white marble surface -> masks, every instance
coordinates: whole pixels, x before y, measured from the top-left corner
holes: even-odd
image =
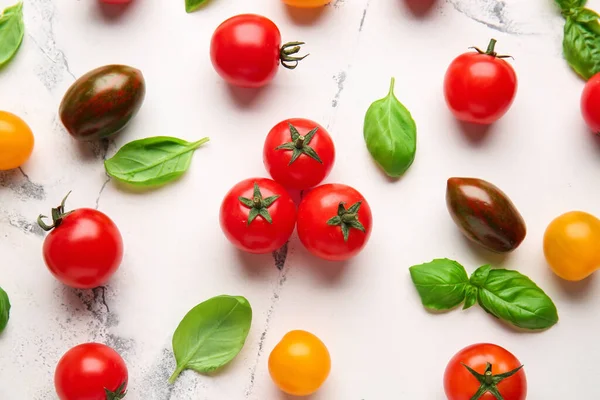
[[[207,8],[188,16],[181,1],[137,0],[119,16],[107,16],[93,0],[25,0],[26,40],[14,61],[0,73],[0,108],[21,115],[33,129],[37,143],[32,157],[22,170],[0,175],[0,284],[9,294],[14,306],[8,328],[0,337],[0,400],[54,399],[53,374],[57,360],[71,346],[88,341],[102,341],[116,348],[125,357],[130,373],[130,400],[285,400],[267,374],[267,354],[289,329],[306,329],[318,335],[330,349],[333,365],[330,378],[312,400],[443,400],[442,375],[448,359],[464,346],[483,341],[499,344],[513,352],[525,364],[531,400],[600,398],[599,368],[600,286],[597,276],[578,284],[565,284],[551,273],[542,255],[542,235],[550,219],[575,208],[599,215],[600,145],[586,130],[579,113],[579,98],[583,85],[561,58],[562,19],[550,0],[439,0],[420,16],[413,12],[432,0],[338,0],[319,13],[292,13],[276,0],[213,0]],[[283,271],[277,270],[272,256],[246,256],[234,250],[219,230],[218,211],[223,194],[235,183],[250,176],[266,176],[261,157],[264,137],[273,124],[290,117],[309,117],[328,127],[337,145],[338,159],[329,180],[353,185],[366,196],[374,212],[374,230],[365,252],[343,266],[316,261],[293,237]],[[470,271],[487,261],[519,270],[534,279],[557,303],[560,323],[544,333],[519,333],[499,323],[478,308],[435,316],[424,311],[410,280],[407,267],[439,257],[455,258]],[[33,224],[37,214],[48,211],[72,188],[69,207],[97,207],[116,221],[125,239],[125,262],[104,290],[76,291],[61,286],[46,270],[41,256],[42,232]],[[56,110],[65,91],[75,78],[97,66],[121,62],[142,69],[148,85],[145,103],[130,127],[106,148],[76,144],[59,125]],[[281,70],[272,85],[257,94],[229,90],[212,69],[207,48],[214,28],[227,17],[244,12],[262,13],[278,23],[285,41],[304,40],[310,55],[295,72]],[[498,39],[498,51],[513,55],[520,86],[514,106],[481,144],[468,141],[444,104],[441,82],[449,61],[472,45],[485,47],[491,37]],[[188,371],[171,387],[166,382],[175,365],[169,341],[180,319],[194,305],[217,294],[246,295],[254,308],[254,322],[246,346],[235,360],[219,374],[208,378]],[[508,193],[526,219],[529,234],[520,248],[506,260],[488,255],[467,244],[448,216],[443,199],[448,176],[472,176],[490,180]],[[190,171],[179,181],[154,192],[130,193],[107,181],[101,159],[132,139],[167,134],[193,140],[209,135],[212,141],[196,153]],[[396,76],[396,93],[417,120],[419,146],[415,163],[403,179],[391,184],[370,159],[362,138],[362,120],[369,103],[385,95],[391,75]],[[600,9],[600,0],[589,1],[590,8]],[[0,0],[2,8],[14,1]]]

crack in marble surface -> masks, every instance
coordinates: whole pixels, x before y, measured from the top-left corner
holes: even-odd
[[[526,20],[528,14],[535,14],[531,11],[527,13],[526,7],[532,7],[526,2],[519,2],[513,1],[507,4],[506,0],[445,0],[449,3],[459,12],[474,21],[484,25],[489,28],[504,33],[516,35],[528,35],[537,34],[536,30],[522,22]],[[525,19],[521,18],[523,15]]]

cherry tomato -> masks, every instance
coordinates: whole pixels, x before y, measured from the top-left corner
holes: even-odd
[[[471,400],[475,398],[479,400],[496,400],[500,398],[507,400],[526,400],[527,386],[526,376],[521,364],[515,356],[502,347],[492,344],[483,343],[469,346],[457,353],[448,363],[444,376],[444,388],[448,400]],[[511,373],[510,376],[502,378],[497,375]],[[474,395],[484,393],[480,398]]]
[[[445,76],[444,88],[446,101],[451,111],[457,119],[470,123],[483,124],[490,124],[496,121],[506,113],[512,104],[516,94],[517,84],[517,78],[512,66],[502,59],[508,56],[498,56],[494,50],[496,41],[492,39],[486,52],[481,51],[465,53],[453,60],[448,69]]]
[[[335,150],[333,142],[329,134],[321,125],[307,119],[293,118],[281,122],[274,126],[268,134],[264,145],[263,154],[264,165],[275,181],[288,188],[297,189],[307,189],[317,185],[328,176],[333,166],[335,158]]]
[[[270,354],[268,364],[269,372],[275,384],[285,393],[296,396],[307,396],[317,391],[328,378],[331,367],[331,358],[328,350],[322,341],[314,335],[308,332],[300,330],[295,330],[287,333],[275,347]]]
[[[596,134],[600,134],[600,72],[590,78],[585,85],[582,93],[580,105],[582,115],[588,127]]]
[[[43,245],[43,256],[49,270],[59,281],[68,286],[81,289],[88,289],[97,287],[106,283],[119,267],[123,256],[123,244],[122,237],[117,227],[111,219],[102,212],[88,208],[82,208],[66,213],[64,208],[66,196],[61,205],[53,210],[53,224],[49,226],[43,222],[44,215],[38,218],[38,222],[43,229],[51,232],[46,238]]]
[[[346,260],[358,254],[365,246],[370,236],[372,223],[372,214],[368,203],[360,193],[351,187],[341,184],[325,184],[315,188],[305,195],[300,204],[298,212],[298,234],[301,241],[308,251],[317,256],[327,260],[338,261]]]
[[[573,281],[583,280],[600,268],[600,220],[591,214],[579,211],[572,211],[555,218],[548,226],[544,235],[544,251],[545,257],[552,270],[560,277],[566,280]]]
[[[211,39],[210,51],[212,64],[219,75],[231,85],[252,88],[262,87],[272,81],[277,72],[280,61],[282,66],[289,69],[294,69],[303,58],[294,56],[300,49],[301,42],[292,42],[281,45],[281,35],[279,29],[272,21],[265,17],[253,14],[241,14],[228,19],[218,26]]]
[[[304,8],[313,8],[325,6],[331,2],[331,0],[283,0],[284,3],[291,6],[295,7]]]
[[[128,372],[125,362],[117,352],[104,344],[94,343],[86,343],[74,347],[65,353],[58,363],[55,372],[55,390],[60,400],[92,400],[121,399],[125,397],[128,380]]]
[[[223,231],[228,240],[239,249],[247,252],[259,254],[272,252],[282,247],[289,239],[294,229],[296,222],[296,206],[292,199],[283,186],[272,180],[264,178],[251,178],[238,183],[226,194],[220,209],[220,224]]]
[[[9,112],[0,111],[0,170],[8,170],[20,167],[28,160],[33,150],[34,144],[34,137],[32,132],[28,125],[19,117]]]

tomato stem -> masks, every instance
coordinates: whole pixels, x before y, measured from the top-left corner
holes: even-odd
[[[352,229],[356,229],[364,233],[366,231],[364,227],[358,218],[358,212],[363,201],[359,201],[346,210],[344,202],[340,202],[338,206],[338,210],[337,215],[331,218],[326,223],[331,226],[340,226],[343,234],[344,240],[346,242],[348,241],[351,228]]]
[[[509,55],[499,55],[495,52],[495,48],[497,41],[496,39],[492,38],[489,43],[487,48],[485,52],[480,49],[477,47],[470,47],[470,48],[475,50],[480,54],[484,55],[488,55],[497,58],[510,58],[514,59],[515,58]]]
[[[65,217],[72,213],[73,211],[65,212],[65,207],[66,201],[71,192],[70,190],[63,199],[61,203],[58,207],[51,209],[51,215],[53,223],[49,225],[44,222],[43,219],[48,218],[47,216],[40,214],[37,219],[38,225],[45,231],[49,231],[53,229],[58,227],[62,222]]]
[[[105,388],[106,400],[119,400],[123,399],[126,396],[127,392],[125,389],[126,383],[127,382],[123,382],[114,392],[109,390]]]
[[[260,215],[264,220],[270,224],[272,223],[272,219],[268,209],[280,196],[278,195],[271,196],[263,199],[263,197],[259,187],[257,183],[254,183],[253,193],[253,197],[251,199],[240,196],[238,199],[241,203],[250,209],[248,216],[247,225],[249,225]]]
[[[292,156],[288,165],[290,165],[298,159],[303,154],[304,154],[322,164],[322,161],[317,153],[309,144],[318,130],[317,126],[305,135],[300,135],[297,129],[291,123],[287,123],[290,129],[291,141],[283,144],[275,148],[275,150],[289,150],[293,151]]]
[[[280,50],[280,58],[282,66],[286,68],[291,70],[295,69],[298,65],[300,61],[307,57],[308,57],[309,53],[301,57],[293,56],[300,51],[301,47],[306,42],[288,42],[283,45]]]

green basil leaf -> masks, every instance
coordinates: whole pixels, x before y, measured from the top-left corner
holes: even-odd
[[[12,6],[6,8],[0,16],[0,67],[2,67],[12,59],[20,47],[24,36],[25,29],[23,19],[23,3],[20,2]]]
[[[587,2],[587,0],[555,0],[555,1],[561,9],[562,10],[566,11],[578,8],[584,7]]]
[[[464,267],[455,261],[447,259],[436,259],[431,262],[413,266],[409,268],[412,280],[421,298],[422,304],[427,308],[435,310],[448,310],[455,307],[464,301],[469,283],[468,277]]]
[[[185,3],[186,11],[187,13],[191,13],[199,9],[207,0],[186,0]]]
[[[124,183],[141,186],[155,186],[164,184],[178,178],[186,172],[191,163],[193,152],[203,144],[209,141],[208,137],[192,143],[177,138],[158,136],[133,141],[125,145],[111,158],[105,161],[106,172],[112,177]]]
[[[388,95],[384,98],[373,102],[367,111],[364,122],[364,138],[369,152],[376,162],[389,177],[401,177],[412,164],[415,158],[417,141],[416,125],[410,113],[403,104],[399,102],[394,93],[395,78],[392,78]]]
[[[600,26],[596,18],[590,22],[581,22],[574,18],[568,17],[566,21],[564,29],[563,52],[566,60],[573,70],[582,77],[587,80],[600,71]],[[590,19],[590,13],[583,13],[581,17],[584,21]]]
[[[463,307],[463,311],[470,308],[477,303],[477,295],[478,291],[477,288],[471,285],[468,285],[466,289],[465,300]]]
[[[0,334],[4,330],[8,322],[10,314],[10,310],[11,306],[7,293],[0,287]]]
[[[483,275],[488,275],[482,284],[477,284],[479,305],[488,313],[518,327],[531,330],[536,330],[549,328],[558,322],[558,313],[555,305],[545,292],[526,276],[516,271],[501,269],[492,269],[488,264],[479,268],[474,274],[478,274],[480,270],[484,270]]]
[[[188,312],[175,331],[172,342],[177,368],[169,380],[172,384],[184,369],[191,369],[201,373],[211,372],[225,365],[235,358],[244,345],[251,326],[252,316],[252,308],[245,297],[222,295],[210,299],[198,305]]]

